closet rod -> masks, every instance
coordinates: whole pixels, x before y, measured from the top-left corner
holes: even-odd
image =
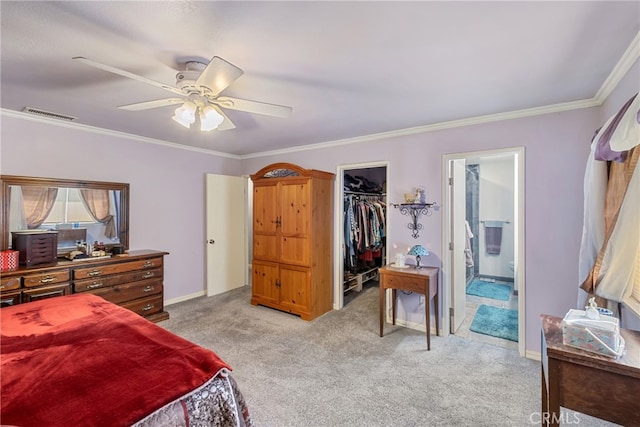
[[[510,224],[510,221],[496,220],[488,221],[482,220],[479,222],[483,223],[488,222],[499,222],[503,223]]]
[[[382,197],[386,196],[386,193],[374,193],[362,192],[358,192],[347,190],[346,191],[345,189],[344,194],[353,195],[357,195],[374,196],[378,196]]]

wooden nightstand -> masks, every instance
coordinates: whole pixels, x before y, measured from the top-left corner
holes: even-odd
[[[427,349],[430,350],[430,305],[432,298],[434,301],[434,305],[436,328],[436,332],[439,337],[439,306],[437,297],[438,289],[438,275],[439,269],[436,267],[421,267],[419,270],[412,266],[407,268],[396,268],[392,266],[386,266],[379,269],[380,279],[379,283],[380,301],[379,307],[380,323],[380,337],[383,337],[383,332],[385,305],[385,294],[386,289],[392,289],[392,321],[395,326],[396,312],[396,290],[410,291],[426,295],[425,296],[426,336],[427,342]]]

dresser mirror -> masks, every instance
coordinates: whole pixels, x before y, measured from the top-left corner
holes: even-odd
[[[0,175],[1,189],[0,227],[1,231],[0,249],[9,249],[12,243],[12,233],[18,233],[54,230],[58,232],[58,256],[63,255],[67,251],[73,249],[78,241],[92,243],[96,241],[104,243],[106,247],[119,246],[129,249],[129,184],[108,182]]]

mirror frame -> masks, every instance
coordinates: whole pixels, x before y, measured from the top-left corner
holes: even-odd
[[[48,187],[71,188],[112,190],[120,191],[120,200],[119,227],[117,231],[120,244],[129,250],[129,202],[130,188],[128,183],[103,182],[99,181],[86,181],[67,179],[48,178],[7,175],[0,175],[1,188],[0,199],[2,204],[0,210],[0,229],[4,230],[0,239],[0,248],[4,250],[9,248],[9,237],[10,233],[9,226],[9,186],[33,186]]]

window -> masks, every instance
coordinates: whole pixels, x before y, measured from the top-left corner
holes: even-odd
[[[56,200],[52,209],[45,221],[46,224],[71,223],[95,223],[95,221],[87,210],[81,199],[81,197],[79,189],[73,188],[60,188],[58,192]]]

